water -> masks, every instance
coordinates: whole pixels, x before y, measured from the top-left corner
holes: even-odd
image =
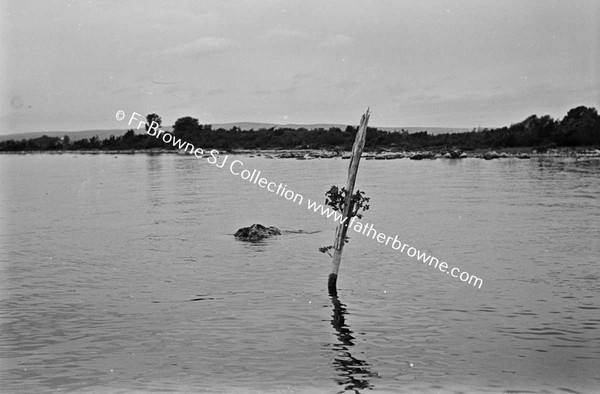
[[[600,279],[600,161],[565,158],[520,160],[362,161],[356,185],[372,199],[364,220],[379,230],[483,279],[481,290],[354,232],[344,252],[336,299],[325,291],[331,260],[317,249],[332,243],[336,223],[306,209],[306,199],[321,200],[331,185],[345,183],[348,160],[274,160],[237,156],[246,168],[260,170],[262,176],[304,196],[303,207],[265,190],[191,155],[0,155],[2,275],[0,350],[2,391],[7,392],[360,392],[471,391],[600,392]],[[255,223],[277,226],[288,233],[260,243],[237,242],[232,235],[238,228]]]

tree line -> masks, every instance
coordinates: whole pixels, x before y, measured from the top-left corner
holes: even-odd
[[[475,130],[469,132],[451,133],[433,135],[425,131],[410,134],[406,131],[390,132],[373,128],[368,129],[365,150],[442,150],[451,148],[464,150],[530,147],[542,150],[561,147],[600,146],[600,116],[594,107],[579,106],[570,110],[563,119],[554,119],[548,115],[541,116],[533,115],[522,121],[503,128]],[[211,125],[200,124],[197,118],[184,117],[177,120],[173,126],[171,133],[181,139],[203,149],[215,148],[222,151],[241,149],[318,149],[351,150],[357,127],[347,126],[344,130],[333,127],[328,129],[320,128],[313,129],[276,127],[245,131],[237,127],[229,129],[213,129]],[[146,134],[137,134],[132,130],[128,130],[123,136],[114,136],[101,140],[97,136],[73,141],[67,136],[62,138],[45,136],[26,140],[9,140],[0,142],[0,151],[37,151],[126,150],[175,149],[173,145]],[[156,114],[148,114],[147,119],[147,127],[153,121],[161,125],[161,118]]]

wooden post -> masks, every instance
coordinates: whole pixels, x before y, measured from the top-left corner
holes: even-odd
[[[343,223],[338,225],[336,232],[334,243],[334,252],[332,262],[332,270],[329,276],[328,283],[328,287],[330,294],[337,294],[337,279],[344,243],[350,220],[349,216],[352,211],[351,201],[357,174],[359,163],[365,142],[368,122],[370,116],[368,108],[366,112],[362,117],[359,128],[353,145],[352,154],[350,161],[346,189],[346,198],[344,203],[343,218]]]

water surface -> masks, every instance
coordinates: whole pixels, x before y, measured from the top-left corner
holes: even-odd
[[[599,270],[600,250],[600,161],[565,158],[521,160],[362,161],[356,185],[372,199],[364,220],[379,230],[483,279],[480,290],[364,236],[352,233],[342,261],[337,297],[330,297],[325,288],[331,260],[317,249],[332,243],[336,223],[281,197],[190,155],[31,155],[0,155],[2,275],[0,353],[2,388],[8,392],[71,391],[86,392],[172,391],[177,392],[357,392],[474,391],[591,392],[600,390]],[[237,156],[246,168],[260,170],[263,176],[320,203],[331,185],[345,183],[348,160],[269,160],[262,157]],[[237,242],[232,235],[238,228],[255,223],[277,226],[288,233],[260,243]]]

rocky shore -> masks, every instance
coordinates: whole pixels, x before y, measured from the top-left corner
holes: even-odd
[[[520,149],[522,150],[502,151],[498,152],[493,150],[485,151],[480,150],[464,152],[459,150],[443,151],[396,151],[364,152],[361,157],[366,160],[390,160],[407,158],[413,160],[457,159],[476,158],[488,160],[509,158],[528,159],[535,157],[581,157],[600,158],[600,149],[582,149],[578,150],[570,149],[553,149],[543,152],[539,152],[534,149]],[[264,157],[268,159],[293,159],[300,160],[323,159],[337,158],[346,159],[350,159],[350,152],[345,151],[311,150],[263,150],[241,150],[228,153],[235,154],[247,155],[251,157]]]
[[[365,160],[392,160],[397,159],[424,160],[477,158],[488,160],[511,158],[526,159],[540,157],[600,158],[600,149],[589,148],[585,149],[566,148],[545,150],[541,152],[531,148],[512,148],[504,150],[475,150],[471,151],[451,150],[397,151],[388,150],[364,152],[361,157]],[[349,160],[351,152],[338,150],[295,149],[277,150],[256,150],[242,150],[220,151],[221,154],[242,155],[253,157],[263,157],[267,159],[290,159],[303,160],[340,158]],[[38,153],[55,154],[77,154],[86,155],[109,154],[115,155],[132,154],[147,154],[151,155],[170,154],[187,154],[182,151],[163,149],[141,149],[139,150],[79,150],[57,151],[20,151],[14,152],[0,151],[5,154],[34,154]],[[210,157],[209,150],[202,157]]]

